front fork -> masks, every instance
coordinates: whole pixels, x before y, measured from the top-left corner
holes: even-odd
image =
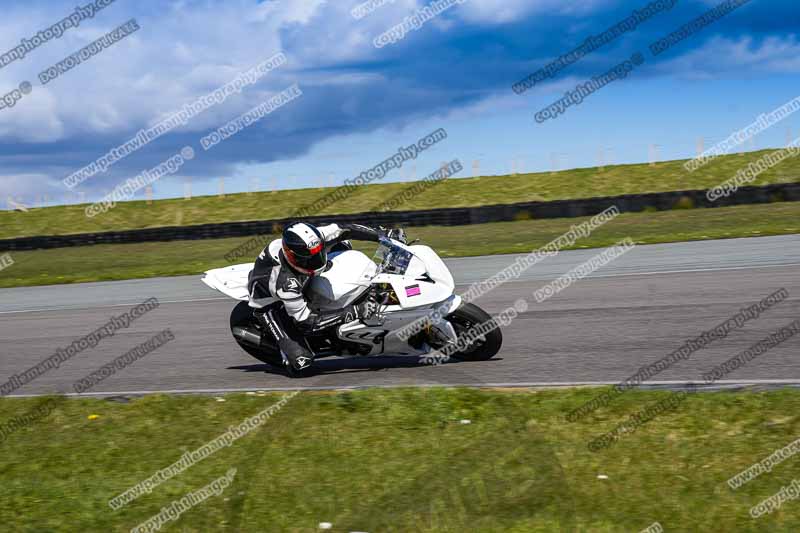
[[[452,324],[445,318],[451,313],[461,306],[462,301],[459,296],[453,295],[438,306],[438,313],[429,319],[428,330],[428,334],[443,345],[454,344],[457,342],[457,334]]]
[[[453,326],[449,321],[444,318],[442,318],[436,321],[431,320],[428,329],[429,335],[445,345],[450,344],[455,344],[457,341],[457,335]]]

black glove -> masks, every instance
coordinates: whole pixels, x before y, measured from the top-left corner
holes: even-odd
[[[392,239],[396,240],[404,244],[407,244],[407,241],[405,231],[401,228],[395,228],[388,231],[387,236]]]
[[[322,314],[313,314],[306,320],[297,324],[300,331],[304,334],[316,333],[320,331],[346,323],[361,318],[361,306],[350,305],[341,310]]]
[[[374,314],[378,312],[380,306],[378,302],[371,296],[363,302],[356,307],[356,311],[358,314],[358,318],[363,319],[367,319],[371,318]]]

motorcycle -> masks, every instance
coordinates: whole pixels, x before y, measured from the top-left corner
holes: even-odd
[[[362,252],[350,249],[329,252],[329,264],[325,271],[311,279],[305,290],[311,309],[320,312],[339,310],[353,304],[360,305],[370,299],[374,310],[369,316],[348,317],[344,324],[305,336],[305,343],[316,359],[333,356],[424,355],[451,345],[450,356],[458,360],[471,361],[488,360],[498,352],[502,344],[501,329],[496,328],[473,339],[459,350],[453,350],[459,337],[473,327],[491,319],[490,315],[472,303],[464,303],[454,292],[455,284],[449,269],[435,251],[427,246],[413,243],[409,244],[384,236],[379,242],[374,261]],[[248,292],[248,276],[254,265],[248,263],[205,271],[202,281],[211,288],[239,301],[230,315],[230,327],[233,337],[242,349],[257,359],[270,365],[286,367],[290,377],[301,377],[313,373],[313,365],[301,371],[293,370],[279,350],[276,339],[254,315],[284,305],[279,300],[260,308],[252,307]]]

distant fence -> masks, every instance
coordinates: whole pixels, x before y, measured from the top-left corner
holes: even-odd
[[[528,219],[567,218],[596,215],[614,203],[621,212],[639,212],[647,209],[666,210],[689,206],[702,208],[787,201],[800,201],[800,182],[756,187],[742,187],[734,194],[711,203],[706,199],[706,190],[679,191],[542,202],[527,202],[511,204],[426,210],[311,216],[303,218],[313,223],[328,222],[356,222],[368,225],[399,226],[403,227],[437,225],[454,226]],[[193,240],[248,236],[276,233],[280,226],[290,221],[289,219],[270,220],[209,224],[174,227],[162,227],[132,230],[67,235],[26,237],[0,240],[0,251],[14,251],[105,244],[133,243],[180,240]]]

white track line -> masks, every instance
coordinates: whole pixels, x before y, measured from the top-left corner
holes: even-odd
[[[460,383],[446,384],[436,383],[411,385],[406,383],[378,385],[342,385],[298,387],[259,387],[237,388],[207,389],[176,389],[154,390],[119,391],[81,393],[66,393],[60,395],[74,397],[136,396],[150,394],[219,394],[263,391],[278,392],[301,390],[354,390],[364,388],[375,388],[379,389],[409,387],[427,388],[440,387],[501,388],[534,388],[594,387],[615,385],[621,381],[611,381],[539,382]],[[754,379],[750,380],[720,380],[711,385],[701,381],[687,381],[673,380],[648,382],[638,388],[646,388],[650,386],[677,386],[688,387],[692,385],[709,388],[720,386],[784,385],[800,385],[800,379],[791,380],[781,379]],[[29,398],[47,395],[57,395],[57,393],[9,395],[4,398]]]

